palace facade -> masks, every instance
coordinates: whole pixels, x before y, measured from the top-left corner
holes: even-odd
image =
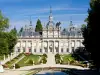
[[[32,23],[30,20],[30,25],[23,27],[23,29],[19,36],[18,37],[18,41],[16,45],[15,46],[15,52],[18,52],[23,53],[21,52],[29,53],[38,54],[49,53],[53,53],[57,54],[55,53],[66,54],[71,53],[77,49],[79,47],[83,47],[82,43],[83,39],[81,29],[82,28],[76,27],[72,24],[72,21],[70,21],[70,23],[68,27],[69,28],[67,28],[63,30],[60,26],[60,24],[56,25],[55,24],[53,20],[52,12],[50,10],[49,22],[45,25],[47,26],[43,26],[42,34],[38,33],[40,32],[35,32],[35,28],[33,28]]]

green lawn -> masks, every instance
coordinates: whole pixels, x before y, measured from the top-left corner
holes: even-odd
[[[29,63],[31,61],[29,60],[34,61],[34,63],[38,63],[39,57],[40,56],[42,55],[37,55],[29,54],[31,55],[26,55],[22,60],[17,63],[20,67],[25,66],[29,66],[33,64]]]
[[[71,56],[71,54],[65,54],[60,56],[63,58],[63,62],[74,61],[75,61],[74,57]]]

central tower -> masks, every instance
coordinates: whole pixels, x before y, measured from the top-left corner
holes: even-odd
[[[48,22],[46,27],[48,28],[48,29],[52,27],[53,28],[55,24],[54,25],[52,13],[52,8],[50,6],[50,13],[49,18],[49,22]]]
[[[49,21],[53,21],[52,10],[51,5],[50,7],[50,12]]]

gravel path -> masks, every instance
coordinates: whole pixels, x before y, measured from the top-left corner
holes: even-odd
[[[0,75],[20,75],[27,72],[29,71],[22,71],[10,70],[6,70],[2,73],[0,73]]]

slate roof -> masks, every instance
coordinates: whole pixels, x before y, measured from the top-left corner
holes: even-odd
[[[66,28],[64,31],[61,31],[61,35],[72,36],[81,36],[82,34],[81,29],[73,26],[73,27]]]

